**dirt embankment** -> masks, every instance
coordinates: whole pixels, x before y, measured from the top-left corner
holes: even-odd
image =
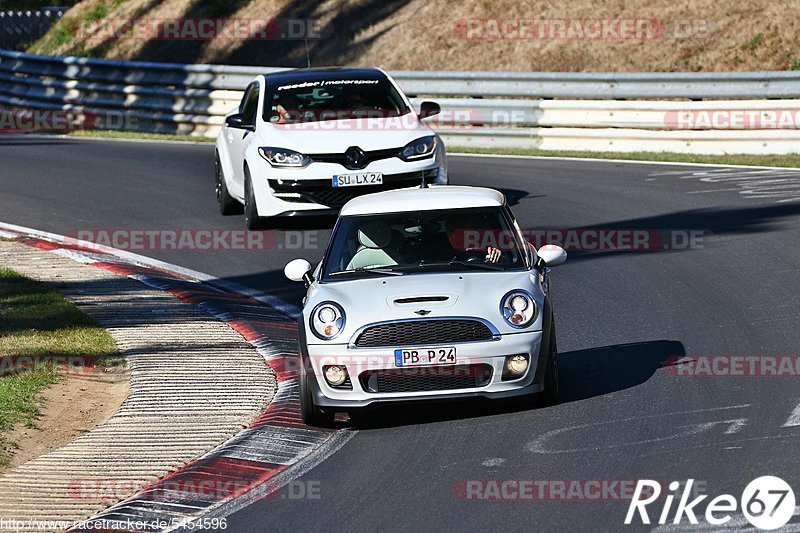
[[[70,10],[62,22],[31,48],[32,52],[157,61],[278,66],[306,66],[307,51],[313,65],[375,65],[390,69],[441,70],[620,72],[649,71],[739,71],[800,69],[800,23],[797,0],[676,0],[597,1],[579,0],[573,2],[492,0],[330,0],[319,2],[300,0],[83,0]],[[111,31],[97,32],[95,22],[137,20],[141,26],[149,28],[157,21],[199,19],[275,19],[266,39],[242,40],[228,32],[214,31],[215,39],[196,39],[196,26],[182,26],[180,39],[120,38]],[[305,35],[308,39],[284,38]]]

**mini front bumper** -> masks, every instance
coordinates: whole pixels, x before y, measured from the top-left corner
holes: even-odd
[[[442,344],[438,346],[452,346],[456,347],[458,364],[491,365],[491,376],[485,384],[481,386],[454,389],[407,392],[369,392],[363,385],[362,375],[381,370],[397,370],[394,361],[394,348],[350,348],[346,345],[304,345],[301,341],[301,356],[307,377],[306,383],[317,406],[343,409],[364,407],[377,403],[402,402],[424,400],[465,398],[470,397],[503,398],[537,393],[543,390],[544,374],[546,359],[541,352],[542,331],[502,335],[498,340],[482,342]],[[529,354],[529,367],[521,378],[505,381],[501,380],[506,356],[523,353]],[[351,389],[331,387],[324,378],[322,372],[324,366],[335,364],[347,367]],[[416,369],[444,373],[446,380],[448,366],[410,367]]]

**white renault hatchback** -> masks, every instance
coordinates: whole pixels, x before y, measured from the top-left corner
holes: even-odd
[[[444,145],[441,140],[421,119],[440,113],[439,105],[424,101],[418,114],[392,79],[383,70],[372,68],[313,68],[282,71],[257,77],[246,89],[239,107],[227,115],[216,141],[215,167],[216,193],[221,214],[232,214],[244,211],[247,228],[256,228],[264,217],[335,213],[349,200],[359,195],[379,191],[417,186],[423,183],[440,185],[448,183]]]
[[[554,402],[558,393],[558,371],[555,323],[549,293],[549,268],[566,261],[566,251],[550,244],[537,250],[524,239],[503,194],[491,189],[448,186],[381,192],[350,200],[342,209],[322,261],[314,269],[307,260],[296,259],[285,266],[285,274],[290,280],[307,282],[308,289],[299,326],[301,411],[308,424],[323,426],[331,424],[337,411],[355,414],[372,404],[477,396],[493,398],[535,395]]]

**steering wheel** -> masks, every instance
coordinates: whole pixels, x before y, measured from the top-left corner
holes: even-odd
[[[480,249],[474,247],[470,247],[465,249],[466,256],[464,260],[465,262],[470,263],[481,262],[485,260],[486,255],[484,251]]]

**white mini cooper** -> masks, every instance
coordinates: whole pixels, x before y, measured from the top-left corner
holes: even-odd
[[[308,290],[299,327],[299,339],[302,368],[300,378],[301,410],[308,425],[330,426],[337,412],[355,413],[377,403],[480,396],[494,398],[537,395],[552,403],[558,395],[557,347],[553,311],[548,292],[548,268],[565,262],[567,253],[559,246],[547,245],[537,250],[525,241],[503,194],[492,189],[455,186],[443,186],[382,192],[357,197],[343,206],[322,261],[315,269],[305,259],[296,259],[287,264],[284,272],[290,280],[307,282]]]

